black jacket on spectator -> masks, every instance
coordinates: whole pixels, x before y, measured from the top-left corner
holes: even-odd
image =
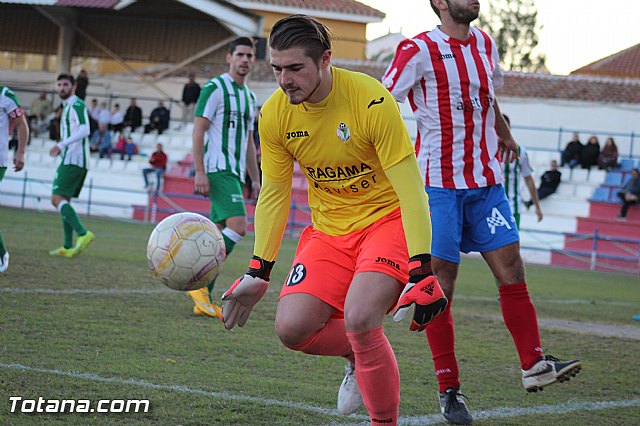
[[[580,163],[582,168],[589,169],[593,166],[596,166],[598,163],[598,159],[600,152],[600,145],[597,141],[596,143],[588,143],[581,148],[580,155]]]
[[[189,83],[185,84],[184,89],[183,87],[182,102],[186,105],[195,104],[198,100],[201,89],[197,83],[193,83],[189,82]]]
[[[136,106],[129,106],[126,111],[124,118],[124,123],[123,121],[125,127],[131,127],[132,131],[136,131],[134,130],[142,125],[142,112],[140,107]]]

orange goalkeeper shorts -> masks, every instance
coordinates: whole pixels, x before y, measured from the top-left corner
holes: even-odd
[[[351,283],[355,275],[362,272],[378,272],[394,277],[403,288],[408,281],[408,251],[399,208],[364,229],[340,236],[330,236],[309,226],[302,232],[292,266],[281,291],[280,298],[288,294],[303,293],[313,295],[338,310],[341,317],[344,310],[345,299]]]

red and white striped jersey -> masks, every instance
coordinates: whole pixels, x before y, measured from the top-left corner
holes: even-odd
[[[415,147],[419,165],[427,186],[455,189],[465,189],[491,186],[502,182],[501,166],[498,157],[497,135],[495,130],[494,89],[500,88],[504,82],[495,42],[487,33],[472,27],[470,37],[465,42],[449,37],[438,28],[420,34],[399,44],[394,58],[381,81],[399,103],[408,98],[417,121],[418,132]]]

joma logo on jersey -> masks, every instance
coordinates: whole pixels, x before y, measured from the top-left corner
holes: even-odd
[[[400,270],[400,265],[393,261],[389,259],[381,257],[377,257],[375,261],[377,263],[385,263],[394,268],[398,270]]]
[[[437,55],[437,59],[438,61],[442,61],[446,59],[452,59],[456,58],[456,55],[453,53],[449,53],[451,54],[443,54]]]
[[[308,175],[312,180],[341,179],[346,179],[367,174],[374,170],[364,162],[359,165],[344,166],[319,168],[307,167]]]
[[[303,130],[305,131],[296,131],[288,132],[286,133],[286,137],[288,140],[293,138],[308,137],[310,136],[308,132],[309,131]]]

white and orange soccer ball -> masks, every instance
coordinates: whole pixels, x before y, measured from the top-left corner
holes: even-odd
[[[202,288],[218,276],[221,271],[225,257],[225,243],[222,235],[214,223],[204,216],[194,213],[186,212],[172,215],[161,221],[154,229],[149,238],[147,246],[147,259],[150,270],[169,288],[180,291],[189,291]]]

